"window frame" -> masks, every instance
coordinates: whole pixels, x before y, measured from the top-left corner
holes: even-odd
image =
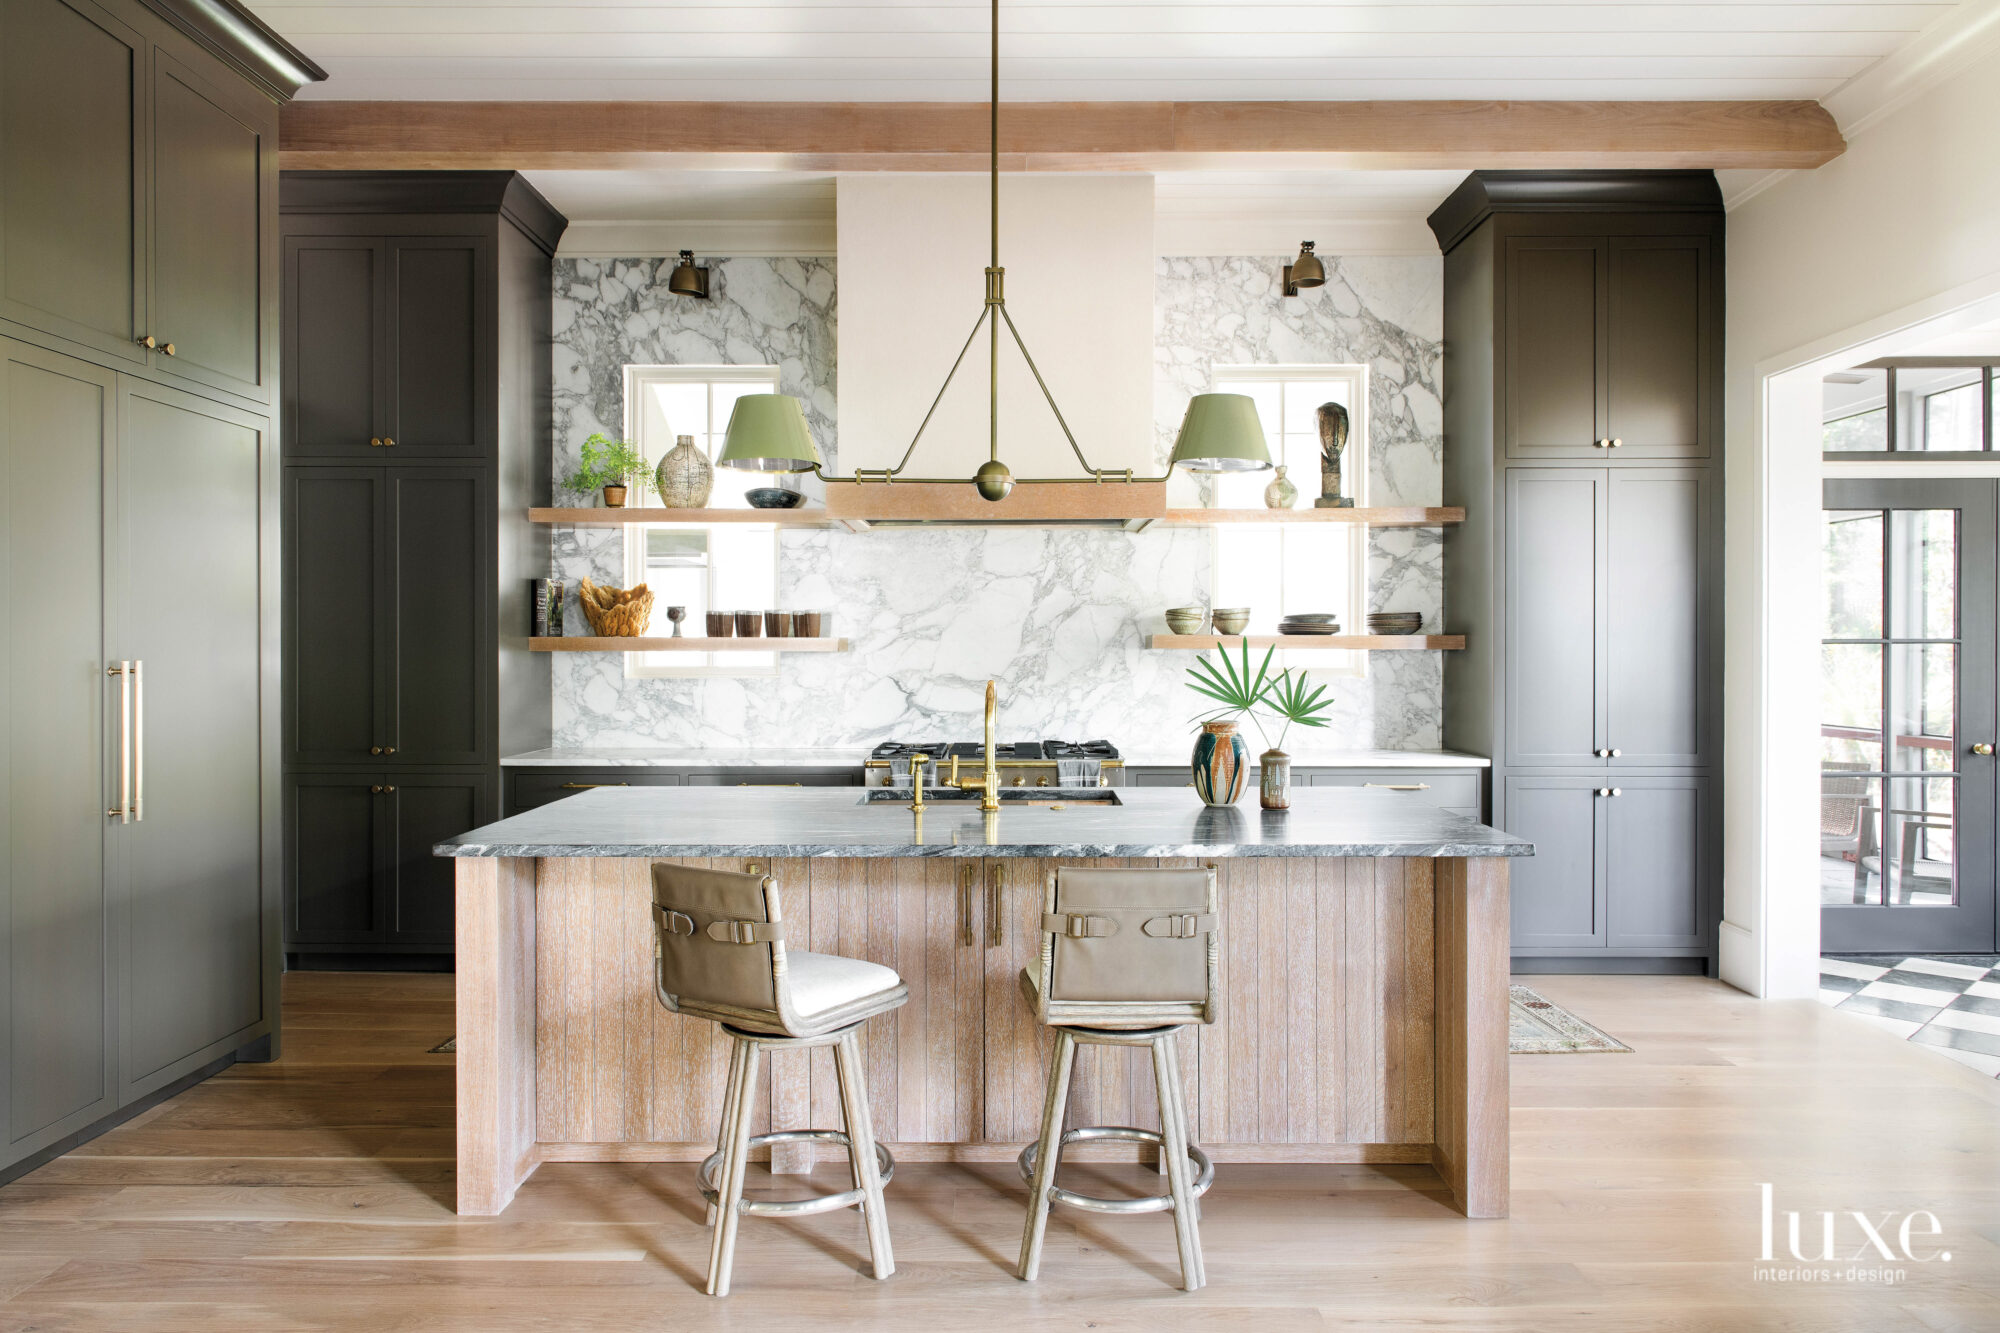
[[[1994,398],[2000,357],[1886,357],[1852,368],[1884,371],[1884,397],[1882,406],[1847,412],[1838,417],[1821,416],[1822,431],[1837,421],[1884,411],[1885,450],[1821,450],[1826,463],[1919,459],[1951,461],[1991,460],[1996,456]],[[1976,450],[1936,450],[1902,447],[1905,435],[1915,435],[1920,439],[1927,430],[1928,399],[1939,393],[1959,391],[1969,385],[1955,385],[1922,394],[1904,412],[1898,372],[1906,370],[1954,370],[1977,370],[1981,424],[1981,447]]]
[[[721,428],[715,421],[714,385],[755,385],[778,393],[780,367],[773,365],[634,364],[623,367],[624,410],[623,433],[655,465],[673,443],[649,451],[644,436],[643,393],[653,384],[702,384],[708,386],[709,448],[715,449]],[[780,656],[776,651],[753,653],[701,653],[698,664],[668,665],[677,654],[637,652],[623,654],[625,679],[768,678],[778,676]],[[658,528],[697,530],[707,534],[706,594],[711,604],[715,598],[714,536],[725,525],[694,523],[633,523],[623,525],[623,566],[626,587],[647,579],[647,534]],[[771,607],[776,607],[781,579],[779,525],[731,523],[725,526],[730,536],[738,539],[767,534],[771,547]],[[690,620],[681,627],[684,637],[702,637],[706,626]],[[710,507],[749,510],[745,502]],[[664,606],[656,602],[656,612],[664,622]]]
[[[1282,386],[1301,381],[1346,381],[1351,436],[1343,463],[1343,486],[1357,508],[1368,506],[1370,450],[1369,367],[1364,363],[1212,364],[1209,373],[1211,391],[1228,392],[1227,384],[1274,384]],[[1369,530],[1366,524],[1347,524],[1347,615],[1357,623],[1343,625],[1342,634],[1365,634],[1371,585],[1369,565]],[[1280,649],[1273,661],[1278,666],[1291,665],[1327,678],[1366,679],[1370,654],[1356,649]],[[1229,535],[1242,525],[1217,524],[1209,528],[1210,579],[1209,594],[1212,607]],[[1304,481],[1287,473],[1300,492],[1294,507],[1310,507],[1320,480],[1317,465]],[[1280,617],[1285,613],[1282,564],[1278,576]],[[1203,507],[1222,508],[1211,501]]]

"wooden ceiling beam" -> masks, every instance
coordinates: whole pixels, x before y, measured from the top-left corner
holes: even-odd
[[[1846,146],[1832,116],[1814,102],[1315,101],[1309,102],[1027,102],[1002,105],[1002,164],[1011,171],[1371,168],[1812,168],[1839,156]],[[984,103],[841,103],[314,101],[291,102],[281,113],[281,163],[288,169],[591,169],[653,166],[782,168],[804,170],[969,170],[987,162],[987,109]]]

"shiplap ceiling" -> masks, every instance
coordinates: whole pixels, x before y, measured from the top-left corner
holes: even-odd
[[[1006,0],[1001,6],[1002,96],[1020,100],[1565,99],[1820,99],[1954,7],[1928,0],[1857,3],[1564,0],[1372,0],[1245,4],[1190,0]],[[982,100],[986,97],[988,8],[984,3],[818,0],[748,3],[641,0],[396,0],[251,0],[258,14],[331,72],[300,97],[334,99],[859,101]]]

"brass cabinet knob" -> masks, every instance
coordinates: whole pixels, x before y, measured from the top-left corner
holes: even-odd
[[[393,755],[397,752],[395,746],[389,746],[384,748],[383,753],[386,755]]]
[[[176,354],[176,350],[175,345],[171,342],[166,342],[161,349],[167,356],[171,357]]]
[[[1608,758],[1611,753],[1609,749],[1601,748],[1594,752],[1596,756],[1602,758]]]
[[[1612,748],[1609,752],[1609,757],[1622,757],[1622,750],[1618,748]]]
[[[369,443],[371,447],[382,447],[384,441],[379,437],[371,437]]]
[[[1611,788],[1597,788],[1595,794],[1600,797],[1608,797],[1611,793]]]
[[[393,438],[384,436],[382,440],[383,447],[395,447],[396,442]]]
[[[1990,743],[1978,743],[1971,746],[1971,752],[1976,755],[1983,756],[1991,756],[1995,754],[1995,746]]]
[[[392,794],[398,789],[393,785],[385,785],[381,790],[386,794]]]
[[[156,347],[156,339],[151,335],[147,335],[136,339],[137,345],[150,350]]]
[[[380,755],[382,752],[382,747],[378,746],[371,746],[369,751],[371,755]]]
[[[376,794],[382,793],[384,789],[382,785],[378,784],[373,784],[370,788],[371,793]]]
[[[1609,447],[1613,448],[1622,447],[1623,442],[1621,438],[1614,438],[1609,441]]]
[[[1593,447],[1602,449],[1609,447],[1609,440],[1601,438],[1593,441]]]

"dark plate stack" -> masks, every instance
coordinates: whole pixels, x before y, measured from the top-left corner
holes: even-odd
[[[1372,635],[1411,635],[1419,632],[1422,626],[1423,615],[1417,612],[1380,612],[1369,614],[1367,618],[1368,629]]]
[[[1337,616],[1331,613],[1293,613],[1280,620],[1278,628],[1280,634],[1285,636],[1302,635],[1322,636],[1335,635],[1341,632]]]

